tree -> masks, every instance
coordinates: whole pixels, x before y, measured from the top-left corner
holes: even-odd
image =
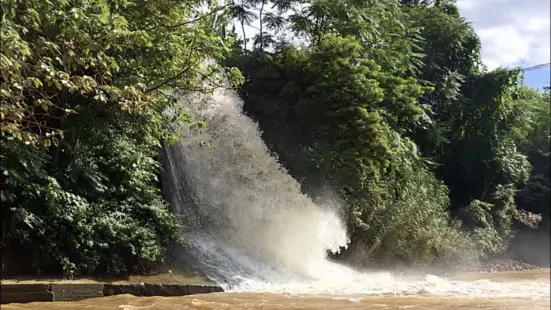
[[[455,224],[451,224],[446,212],[448,201],[446,188],[433,176],[418,153],[414,143],[392,127],[396,115],[406,115],[423,89],[413,81],[393,76],[391,72],[385,71],[373,60],[364,57],[365,51],[361,42],[352,37],[344,38],[338,35],[326,35],[319,43],[306,49],[285,46],[271,55],[257,52],[244,57],[240,66],[250,79],[244,86],[243,93],[247,110],[259,120],[266,139],[293,176],[300,180],[305,191],[313,195],[321,185],[333,190],[343,199],[347,212],[347,217],[353,241],[350,250],[345,252],[341,258],[355,264],[364,266],[400,262],[407,264],[426,263],[449,259],[458,259],[458,249],[469,242],[468,236],[461,236]]]
[[[197,9],[202,2],[193,2],[185,6],[174,0],[148,1],[139,0],[97,1],[28,1],[2,0],[1,85],[2,182],[0,193],[3,214],[2,251],[16,251],[20,256],[33,258],[36,269],[61,270],[69,276],[76,272],[108,271],[114,273],[129,272],[137,268],[148,268],[162,260],[165,248],[170,240],[180,238],[176,219],[164,203],[156,182],[159,164],[156,158],[162,141],[169,143],[175,140],[172,123],[182,121],[190,124],[191,117],[179,110],[175,100],[180,92],[207,91],[201,81],[206,79],[216,83],[220,77],[221,67],[216,64],[203,66],[205,58],[221,59],[229,47],[216,37],[219,26],[215,23],[225,8],[208,4],[206,13]],[[232,83],[239,80],[236,71],[225,70]]]
[[[519,208],[537,214],[541,214],[543,218],[543,222],[541,226],[543,231],[548,231],[549,225],[550,207],[550,150],[551,144],[550,140],[551,128],[549,116],[550,110],[550,105],[549,88],[543,94],[531,89],[523,88],[517,99],[519,102],[518,109],[528,114],[527,120],[519,125],[516,129],[515,139],[520,151],[527,155],[528,160],[532,166],[531,174],[528,181],[520,190],[516,198]]]
[[[313,193],[322,184],[338,192],[348,208],[355,249],[344,255],[354,261],[389,261],[396,259],[413,262],[422,257],[427,261],[457,255],[459,249],[474,258],[483,253],[489,254],[501,252],[511,234],[511,223],[516,218],[515,193],[525,183],[530,172],[530,164],[518,149],[514,134],[527,121],[516,98],[519,81],[518,70],[484,71],[480,61],[480,42],[472,27],[461,17],[453,1],[419,2],[384,2],[316,1],[304,3],[301,8],[290,5],[289,30],[307,39],[308,45],[299,48],[285,43],[273,53],[257,53],[234,56],[231,64],[240,67],[249,79],[242,90],[246,111],[259,121],[265,138],[291,173],[300,180],[307,192]],[[424,238],[410,223],[424,223],[429,217],[440,222]],[[420,252],[408,251],[405,244],[396,240],[405,240],[419,247]],[[463,223],[450,219],[446,214],[448,207]],[[457,246],[426,240],[454,240]],[[409,205],[401,192],[408,192]],[[472,252],[463,249],[471,242]],[[407,239],[412,233],[420,239]]]
[[[247,51],[247,41],[245,29],[245,25],[251,25],[255,18],[257,18],[257,15],[249,10],[251,5],[250,1],[246,1],[242,0],[240,5],[234,5],[230,7],[231,12],[231,16],[239,21],[241,26],[243,38],[243,51]]]

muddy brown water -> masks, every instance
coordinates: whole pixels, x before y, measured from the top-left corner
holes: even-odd
[[[261,292],[251,293],[243,292],[239,293],[233,292],[175,297],[139,297],[128,295],[122,295],[91,299],[78,302],[56,302],[2,305],[2,309],[9,310],[29,309],[52,310],[86,309],[151,310],[210,309],[238,310],[255,309],[310,309],[314,310],[331,309],[496,309],[551,309],[549,293],[532,295],[532,290],[527,290],[525,296],[521,294],[514,297],[498,296],[498,292],[484,296],[479,294],[455,296],[451,295],[433,295],[427,292],[409,296],[347,296],[315,295],[298,295],[266,293]],[[518,272],[508,272],[488,274],[468,274],[449,277],[450,281],[474,282],[481,281],[487,281],[496,285],[518,285],[519,289],[549,287],[550,275],[549,269]]]

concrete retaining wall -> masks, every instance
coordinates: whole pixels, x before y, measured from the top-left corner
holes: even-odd
[[[17,284],[3,285],[2,283],[0,293],[0,300],[2,304],[7,303],[19,303],[39,301],[53,301],[53,292],[51,292],[49,284]]]
[[[77,301],[85,299],[123,294],[129,294],[137,296],[179,296],[217,292],[224,292],[221,287],[214,285],[188,285],[170,284],[166,285],[160,284],[119,284],[97,283],[59,283],[52,282],[40,284],[28,283],[22,284],[14,283],[6,284],[2,283],[0,293],[0,304],[13,303],[44,302],[49,301]]]

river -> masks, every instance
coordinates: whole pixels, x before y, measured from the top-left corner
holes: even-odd
[[[122,295],[91,299],[78,302],[56,302],[2,305],[2,309],[7,310],[31,309],[50,310],[88,309],[149,310],[212,309],[233,309],[237,310],[256,309],[310,309],[314,310],[335,309],[484,309],[550,309],[550,269],[503,273],[458,275],[447,279],[436,277],[432,278],[432,285],[426,285],[416,293],[399,293],[380,296],[361,294],[348,295],[341,292],[334,294],[253,292],[232,292],[176,297],[137,297],[129,295]]]

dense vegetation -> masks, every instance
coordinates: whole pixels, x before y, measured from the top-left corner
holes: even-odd
[[[211,26],[215,17],[205,16],[195,7],[205,4],[207,9],[215,7],[202,1],[189,2],[184,5],[176,0],[139,1],[66,0],[32,1],[2,0],[1,84],[2,182],[0,193],[2,204],[1,251],[12,250],[16,257],[29,258],[26,267],[59,272],[62,267],[66,274],[95,272],[125,273],[147,268],[162,260],[168,241],[179,237],[178,223],[165,204],[156,180],[159,167],[157,158],[162,142],[169,143],[176,138],[168,125],[176,120],[191,123],[191,117],[183,113],[163,114],[166,108],[178,112],[174,99],[179,92],[202,89],[201,79],[218,79],[219,66],[200,67],[205,56],[218,60],[227,50]],[[239,81],[240,75],[234,73],[228,76],[233,81]],[[167,95],[165,90],[172,90],[173,95]]]
[[[236,20],[265,30],[252,39],[252,49],[246,49],[246,42],[235,48],[227,64],[239,67],[246,79],[241,91],[247,113],[259,121],[265,139],[289,170],[303,185],[305,191],[315,196],[321,186],[335,190],[346,203],[353,240],[352,247],[341,256],[350,262],[361,265],[454,263],[502,253],[513,234],[512,224],[519,219],[518,208],[543,215],[544,221],[549,222],[549,91],[542,94],[522,86],[520,70],[500,69],[489,71],[482,66],[480,59],[480,42],[472,27],[460,17],[454,1],[297,1],[283,0],[270,3],[271,12],[264,11],[268,4],[261,0],[242,1],[234,11]],[[299,45],[287,42],[290,33],[301,38],[306,44]]]
[[[521,209],[543,216],[542,227],[549,227],[549,194],[550,104],[549,91],[542,93],[523,87],[519,70],[486,70],[480,63],[480,41],[469,24],[460,17],[453,1],[307,0],[241,0],[223,5],[212,1],[142,0],[2,0],[1,54],[1,198],[2,222],[1,251],[28,258],[27,269],[71,273],[101,272],[122,273],[148,269],[161,261],[169,241],[179,238],[178,224],[163,200],[156,177],[161,167],[157,157],[161,145],[177,140],[171,125],[180,121],[196,127],[204,125],[178,109],[174,98],[189,91],[209,91],[201,81],[208,80],[214,86],[224,77],[237,87],[245,103],[245,112],[258,121],[266,141],[306,192],[314,196],[319,188],[329,188],[344,200],[353,246],[340,257],[357,265],[452,263],[502,253],[513,234],[512,225]],[[258,35],[248,38],[244,25],[257,25]],[[205,58],[217,60],[219,64],[205,65]],[[299,38],[300,44],[288,39]]]

